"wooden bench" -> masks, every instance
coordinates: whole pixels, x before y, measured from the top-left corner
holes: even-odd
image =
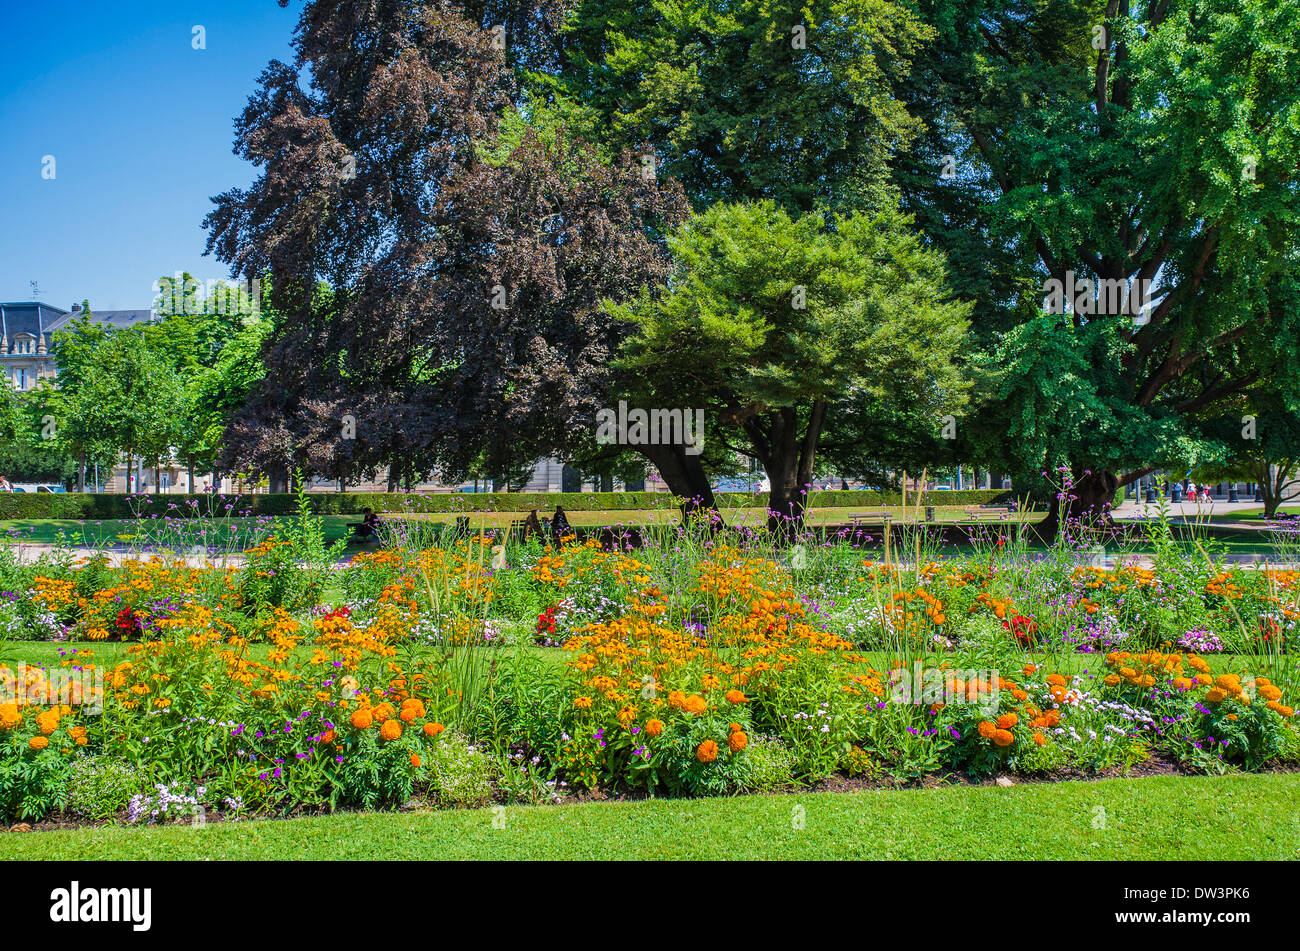
[[[1013,507],[1004,505],[993,507],[965,507],[963,510],[965,514],[966,518],[977,521],[983,519],[1001,519],[1010,513],[1014,513],[1015,509]]]
[[[849,517],[855,529],[859,524],[864,523],[888,525],[892,522],[908,522],[913,520],[913,516],[885,511],[879,512],[867,512],[849,513]]]

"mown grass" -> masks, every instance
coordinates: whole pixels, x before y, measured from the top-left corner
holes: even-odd
[[[55,642],[9,641],[0,646],[0,664],[22,662],[33,665],[56,665],[75,651],[81,653],[92,652],[95,663],[104,668],[109,668],[129,658],[131,643],[118,641],[75,641]],[[557,666],[567,659],[568,653],[562,649],[525,646],[525,650]],[[274,645],[267,642],[255,642],[248,645],[250,657],[263,662]],[[461,651],[474,650],[497,652],[505,661],[514,651],[510,648],[465,648],[457,649]],[[306,658],[312,656],[313,648],[301,645],[293,651],[294,655]],[[431,646],[414,648],[416,655],[433,654],[440,649]]]
[[[44,832],[0,834],[0,860],[276,859],[625,860],[684,859],[779,860],[812,859],[1159,860],[1300,859],[1300,816],[1290,806],[1300,794],[1300,774],[1212,777],[1172,776],[1020,785],[754,796],[725,799],[661,800],[468,810],[349,814],[290,820],[140,828],[109,826]]]
[[[122,520],[18,519],[0,521],[0,545],[62,545],[82,549],[143,547],[156,548],[158,538],[137,519]],[[675,509],[656,510],[617,510],[567,511],[566,516],[573,527],[616,526],[673,530],[680,521]],[[1218,524],[1229,517],[1211,516],[1194,530],[1211,538],[1232,554],[1274,556],[1276,549],[1263,522],[1257,530]],[[933,522],[920,524],[934,527],[964,525],[983,529],[986,534],[1005,532],[1018,523],[1035,524],[1043,513],[972,520],[962,507],[939,507]],[[918,514],[915,508],[872,506],[864,507],[820,507],[807,510],[807,527],[848,525],[852,514],[890,512],[898,526],[909,522]],[[393,513],[384,517],[391,522],[412,519],[435,524],[451,523],[461,515],[469,516],[473,529],[507,529],[525,517],[526,513],[504,512],[455,512],[401,516]],[[766,511],[760,507],[723,509],[721,513],[728,526],[758,529],[766,524]],[[351,526],[360,519],[355,515],[323,515],[322,524],[326,545],[351,536]],[[244,537],[256,527],[256,518],[229,518],[218,522],[225,533],[236,527]],[[1119,547],[1107,546],[1116,553],[1149,554],[1153,549],[1144,540],[1135,540]],[[964,543],[945,543],[943,553],[951,557],[969,553],[972,547]],[[879,535],[881,518],[872,518],[862,522],[865,530]],[[1049,546],[1035,539],[1025,549],[1032,554],[1046,552]],[[1190,554],[1196,547],[1189,539],[1177,542]],[[1173,528],[1176,537],[1190,530],[1175,521]],[[355,543],[349,545],[348,554],[371,546]]]
[[[76,520],[72,519],[12,519],[0,521],[0,543],[12,545],[29,544],[56,545],[61,544],[84,548],[120,547],[143,542],[150,537],[145,519]],[[323,515],[322,519],[326,542],[331,543],[350,534],[351,525],[361,520],[359,515]],[[233,526],[250,531],[258,524],[258,519],[250,517],[216,520],[223,530]]]

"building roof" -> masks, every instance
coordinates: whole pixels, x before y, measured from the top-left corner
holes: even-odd
[[[92,323],[118,329],[126,329],[141,324],[149,323],[156,319],[156,315],[152,309],[134,310],[111,310],[97,311],[92,308],[89,315]],[[49,331],[64,329],[75,320],[80,319],[83,315],[79,305],[74,305],[73,311],[64,315],[59,321],[48,328]]]
[[[43,334],[49,333],[53,328],[66,320],[68,312],[37,301],[0,303],[0,331],[4,344],[11,345],[17,335],[24,334],[40,340]]]

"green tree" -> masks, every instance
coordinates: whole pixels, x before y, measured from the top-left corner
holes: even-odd
[[[943,254],[925,248],[906,217],[895,211],[827,217],[817,212],[793,219],[771,201],[714,205],[689,221],[668,238],[674,264],[666,292],[657,298],[648,292],[626,305],[607,304],[610,313],[637,326],[619,361],[625,390],[640,406],[702,408],[707,424],[725,446],[759,458],[770,480],[770,525],[802,523],[806,488],[813,478],[820,441],[829,424],[855,418],[844,410],[865,400],[923,409],[937,424],[940,414],[960,405],[963,386],[954,360],[965,338],[968,306],[950,299]],[[672,448],[685,457],[685,445]]]
[[[562,33],[560,69],[529,74],[529,87],[550,100],[584,137],[617,152],[650,144],[656,168],[680,182],[697,211],[719,201],[771,199],[794,213],[822,204],[839,210],[881,204],[891,151],[905,149],[920,127],[896,93],[909,69],[909,59],[932,32],[907,3],[872,0],[579,0]]]
[[[1074,480],[1070,516],[1102,515],[1117,486],[1177,460],[1196,462],[1197,418],[1218,412],[1260,385],[1293,387],[1300,315],[1286,270],[1294,259],[1300,150],[1300,5],[1294,0],[1220,0],[1029,3],[1022,0],[922,0],[917,9],[937,34],[916,59],[905,100],[928,129],[912,154],[899,157],[895,178],[911,211],[954,262],[956,290],[976,301],[974,335],[983,348],[986,389],[972,438],[990,464],[1003,464],[1043,489],[1042,473],[1064,464]],[[1076,289],[1053,320],[1041,315],[1048,281]]]

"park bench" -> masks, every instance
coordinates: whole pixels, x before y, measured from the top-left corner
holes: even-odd
[[[966,518],[977,521],[983,519],[1001,519],[1009,513],[1014,513],[1015,508],[1005,505],[986,507],[979,506],[973,507],[964,507],[964,511]]]
[[[850,521],[855,528],[863,523],[872,524],[879,523],[887,525],[892,522],[907,522],[913,520],[913,516],[885,511],[849,513]]]

